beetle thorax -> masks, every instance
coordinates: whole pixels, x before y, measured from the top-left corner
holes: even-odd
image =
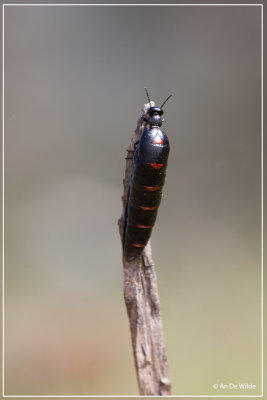
[[[160,115],[155,113],[156,114],[154,114],[149,117],[148,122],[151,127],[156,126],[160,127],[162,124],[162,117],[161,119]]]

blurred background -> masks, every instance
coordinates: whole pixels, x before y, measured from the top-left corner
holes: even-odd
[[[121,199],[127,147],[146,98],[144,86],[148,88],[151,97],[159,106],[171,92],[174,97],[166,104],[164,128],[169,137],[171,148],[164,195],[152,237],[153,255],[157,271],[165,337],[174,395],[258,395],[260,391],[260,117],[260,7],[207,7],[201,6],[182,7],[5,6],[5,395],[138,395],[127,317],[122,290],[121,244],[117,225],[122,209]],[[214,390],[213,383],[255,383],[256,390]]]

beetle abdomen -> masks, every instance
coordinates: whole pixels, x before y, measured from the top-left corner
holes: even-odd
[[[153,226],[155,222],[162,195],[162,190],[165,179],[169,149],[169,143],[167,135],[157,127],[153,127],[144,131],[142,135],[138,146],[135,151],[131,177],[129,188],[129,192],[126,215],[126,220],[124,238],[124,250],[127,256],[135,256],[140,254],[150,238]]]

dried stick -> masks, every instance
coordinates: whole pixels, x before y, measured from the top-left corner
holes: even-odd
[[[124,297],[130,324],[133,351],[140,395],[160,395],[164,396],[171,395],[171,384],[167,361],[160,310],[160,306],[155,268],[152,258],[150,240],[142,253],[142,255],[130,261],[123,257],[124,287]],[[126,159],[126,165],[125,178],[123,182],[124,186],[124,193],[122,197],[123,207],[122,215],[118,222],[121,240],[123,236],[124,218],[129,183],[133,159],[129,156]],[[142,116],[146,115],[148,108],[154,105],[154,101],[144,105],[144,112],[140,118],[128,149],[128,155],[133,155],[134,145],[140,138],[145,126]]]

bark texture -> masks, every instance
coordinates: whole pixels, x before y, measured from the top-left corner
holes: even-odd
[[[155,267],[152,257],[150,240],[142,253],[142,255],[133,260],[127,260],[123,256],[124,293],[124,297],[130,324],[131,337],[136,371],[140,395],[159,395],[166,396],[171,395],[171,384],[164,341],[156,274]],[[123,236],[124,216],[127,199],[127,195],[133,159],[131,158],[134,150],[134,145],[140,138],[145,127],[145,124],[142,116],[146,116],[147,109],[155,104],[151,102],[145,105],[143,113],[139,119],[128,149],[128,155],[126,159],[126,168],[124,182],[124,192],[122,197],[123,207],[122,215],[118,222],[121,240]]]

